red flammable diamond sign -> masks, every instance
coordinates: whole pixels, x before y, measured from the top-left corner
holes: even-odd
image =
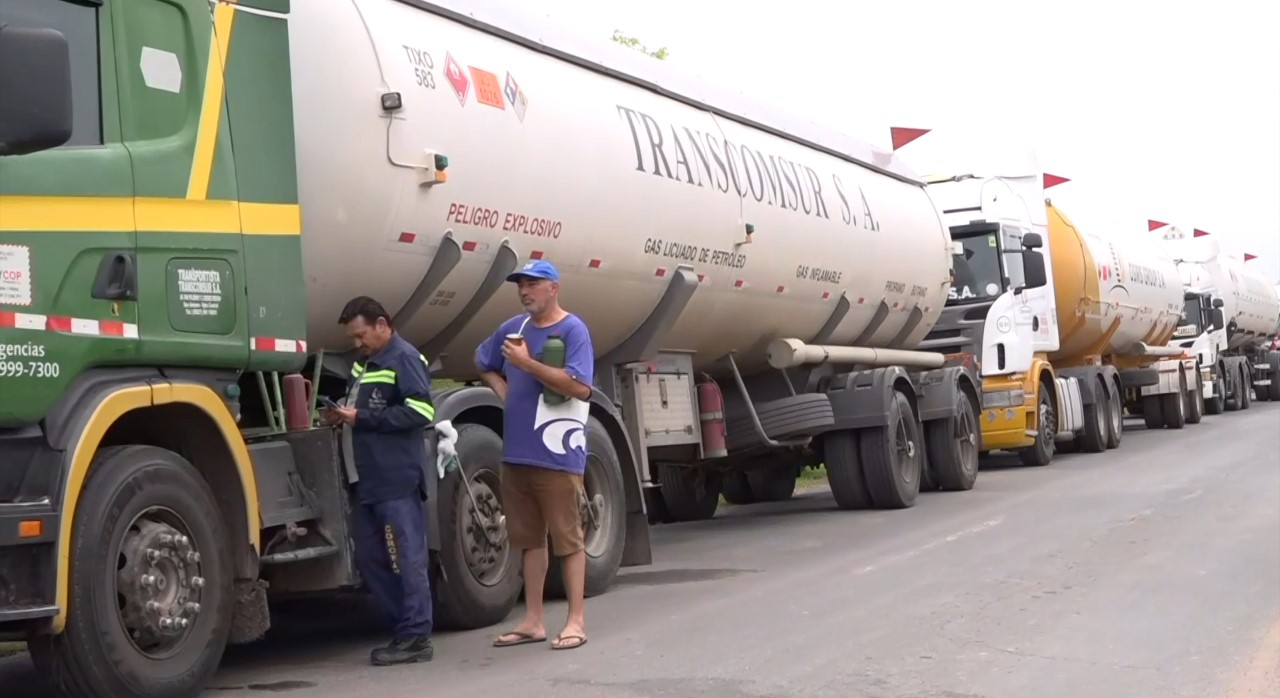
[[[445,77],[455,92],[461,105],[465,106],[466,100],[470,86],[470,82],[461,67],[451,55],[447,52],[444,68]]]

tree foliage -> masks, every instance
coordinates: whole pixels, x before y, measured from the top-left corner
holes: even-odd
[[[650,50],[643,44],[639,38],[624,35],[620,30],[615,30],[612,36],[612,40],[622,45],[632,48],[657,59],[664,60],[668,57],[669,53],[667,47],[661,47],[655,50]]]

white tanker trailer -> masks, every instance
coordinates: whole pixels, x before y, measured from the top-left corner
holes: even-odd
[[[979,383],[973,355],[913,351],[933,328],[948,298],[953,247],[923,182],[888,153],[681,75],[662,62],[605,42],[586,44],[482,2],[397,0],[226,1],[183,0],[188,14],[170,16],[146,2],[113,13],[143,56],[140,93],[113,106],[130,139],[159,138],[127,158],[96,157],[97,149],[58,148],[89,121],[71,119],[98,102],[70,80],[67,37],[111,7],[67,5],[69,14],[20,16],[56,31],[0,30],[0,55],[41,55],[50,60],[0,62],[0,104],[39,103],[0,117],[0,177],[23,184],[23,196],[4,198],[0,344],[49,360],[31,364],[51,376],[7,375],[0,412],[1,466],[63,468],[61,477],[7,479],[48,488],[22,496],[48,500],[26,572],[0,571],[0,585],[45,579],[0,600],[0,638],[27,633],[47,671],[80,695],[152,696],[196,689],[212,673],[225,643],[252,641],[268,628],[265,585],[278,594],[324,592],[360,584],[351,558],[342,437],[312,420],[318,394],[340,399],[354,359],[336,318],[350,297],[373,295],[441,377],[470,382],[434,394],[436,430],[428,430],[428,525],[439,626],[479,627],[504,620],[520,593],[519,557],[507,545],[498,492],[503,405],[475,380],[474,349],[521,306],[504,277],[530,259],[550,259],[563,272],[563,303],[590,327],[598,360],[586,434],[587,593],[607,589],[619,566],[649,562],[648,520],[690,520],[713,516],[721,491],[736,501],[786,499],[801,468],[824,463],[839,507],[910,507],[926,476],[946,489],[970,489],[977,478]],[[150,523],[145,537],[125,539],[124,497],[143,488],[94,484],[139,482],[152,468],[181,485],[164,491],[171,517]],[[138,68],[130,47],[78,64],[108,84]],[[441,437],[457,451],[461,468],[434,476]],[[0,522],[26,515],[23,508],[0,489]],[[117,575],[110,553],[115,545],[133,566]],[[101,263],[67,264],[105,250]],[[179,641],[192,651],[164,654],[163,647]],[[91,609],[119,609],[119,622]]]
[[[1205,409],[1212,414],[1249,408],[1252,399],[1280,401],[1280,353],[1272,348],[1275,335],[1280,331],[1280,293],[1274,285],[1252,269],[1239,257],[1222,253],[1217,238],[1197,229],[1189,236],[1175,225],[1160,230],[1161,237],[1177,262],[1181,281],[1185,288],[1184,312],[1171,345],[1197,354],[1205,393]]]

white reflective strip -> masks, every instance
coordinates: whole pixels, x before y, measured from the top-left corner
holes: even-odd
[[[139,334],[137,324],[124,324],[124,337],[132,339],[139,339]]]
[[[291,353],[297,352],[297,340],[279,339],[274,340],[275,345],[274,347],[275,351]]]
[[[77,334],[83,334],[96,335],[100,334],[100,327],[98,321],[75,318],[71,318],[71,323],[70,328],[72,333]]]
[[[19,329],[38,330],[44,330],[47,325],[47,317],[42,315],[15,313],[15,328]]]

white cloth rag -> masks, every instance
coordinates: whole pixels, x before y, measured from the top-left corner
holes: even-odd
[[[437,446],[438,455],[437,460],[437,467],[438,479],[443,480],[447,472],[451,471],[460,467],[460,460],[457,454],[455,446],[459,434],[448,419],[433,425],[440,437]]]

